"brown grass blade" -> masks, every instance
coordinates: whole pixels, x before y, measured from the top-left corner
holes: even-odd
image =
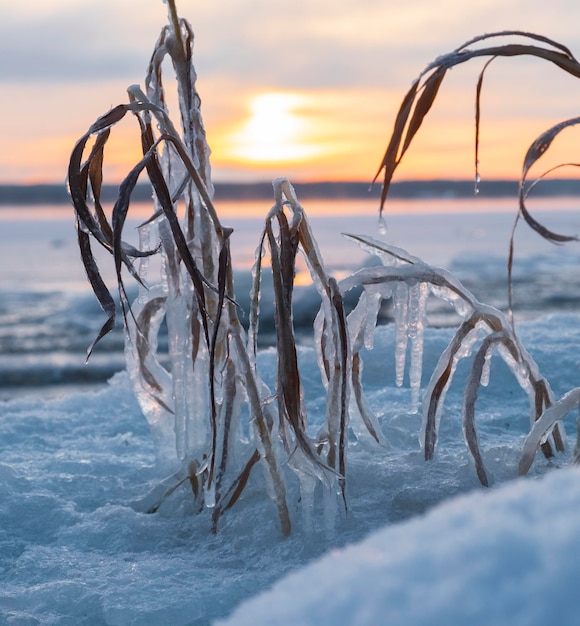
[[[426,392],[427,409],[425,413],[424,438],[424,455],[426,460],[431,460],[434,456],[438,433],[438,417],[440,405],[450,384],[453,370],[453,362],[457,353],[461,347],[465,338],[473,331],[479,318],[477,314],[473,314],[463,322],[456,332],[451,342],[441,356],[434,372],[433,377],[438,372],[433,384],[428,384],[431,388],[430,393]]]
[[[336,314],[338,330],[337,334],[338,344],[337,349],[340,360],[340,393],[339,436],[338,446],[339,454],[339,463],[338,467],[339,475],[338,481],[340,486],[344,505],[347,510],[346,490],[346,452],[348,429],[348,405],[349,401],[348,392],[349,369],[348,365],[349,359],[349,345],[346,319],[342,297],[336,280],[331,276],[328,281],[331,302]]]
[[[400,162],[417,132],[421,126],[425,117],[431,108],[433,104],[446,73],[446,69],[440,68],[430,75],[423,85],[420,95],[415,105],[411,119],[409,122],[403,145],[400,154],[397,159],[397,163]]]
[[[400,161],[397,159],[402,138],[419,86],[419,80],[416,80],[405,96],[397,114],[392,134],[381,164],[373,180],[373,184],[377,179],[383,169],[384,170],[380,204],[380,212],[382,213],[383,207],[386,200],[390,184],[395,171]]]
[[[352,383],[354,395],[358,410],[369,433],[378,444],[383,445],[380,437],[376,425],[376,419],[369,407],[364,396],[362,385],[362,361],[358,352],[352,354]]]
[[[143,379],[155,392],[162,392],[162,387],[155,377],[148,368],[146,363],[150,352],[149,331],[152,320],[164,307],[166,301],[166,297],[156,297],[146,302],[137,319],[137,326],[141,329],[141,333],[136,333],[136,347],[139,359],[139,363],[141,374]]]
[[[487,61],[482,70],[479,76],[476,87],[475,125],[475,155],[474,159],[475,179],[475,192],[478,193],[478,187],[480,179],[479,168],[479,155],[480,133],[481,111],[481,94],[485,72],[491,63],[497,57],[493,57]]]
[[[555,125],[540,135],[529,147],[524,160],[522,175],[520,180],[519,195],[519,208],[522,216],[528,225],[545,239],[554,243],[562,243],[579,239],[576,237],[557,234],[545,227],[532,217],[525,204],[525,201],[529,192],[525,186],[526,180],[530,169],[547,151],[558,134],[567,128],[576,125],[580,123],[580,117],[569,119]]]
[[[218,511],[217,515],[218,519],[223,513],[229,509],[236,503],[243,491],[249,479],[251,471],[256,464],[261,459],[258,450],[255,450],[242,471],[236,479],[230,486],[222,498],[218,507]]]
[[[293,274],[294,261],[290,248],[296,249],[294,243],[290,241],[290,234],[287,221],[283,214],[278,218],[281,242],[279,247],[274,234],[270,219],[266,227],[270,250],[274,291],[278,357],[277,388],[280,416],[285,416],[293,431],[297,442],[311,460],[318,461],[305,434],[305,426],[306,422],[302,407],[302,393],[292,321],[292,301],[293,275],[290,280],[289,271],[287,265],[291,264],[291,270]]]
[[[218,267],[218,300],[216,317],[213,324],[213,330],[209,353],[209,370],[210,404],[211,447],[208,481],[208,485],[212,487],[217,453],[217,410],[215,380],[216,353],[220,331],[220,326],[225,299],[227,280],[227,274],[231,266],[231,262],[229,246],[229,237],[233,231],[228,229],[225,234],[219,256]],[[226,395],[224,401],[227,407],[229,402],[228,393],[235,394],[235,383],[224,390]],[[232,367],[231,360],[228,358],[227,364],[230,384],[235,382],[234,375],[231,371]],[[227,429],[229,432],[229,420]],[[227,439],[227,433],[223,436]]]
[[[107,320],[103,325],[94,341],[90,345],[87,352],[87,360],[88,360],[98,342],[115,327],[116,308],[115,303],[107,287],[102,278],[92,252],[89,235],[81,227],[77,217],[77,237],[82,260],[89,281],[96,297],[101,307],[107,316]]]
[[[489,487],[489,482],[480,448],[475,422],[475,406],[482,377],[483,372],[489,352],[495,343],[507,341],[503,332],[496,332],[484,338],[473,360],[470,374],[465,389],[462,416],[462,424],[464,435],[467,445],[475,464],[476,472],[481,484],[486,487]]]
[[[236,390],[236,371],[232,359],[228,358],[225,365],[225,377],[224,396],[220,418],[221,429],[220,454],[219,465],[216,473],[215,482],[215,495],[214,506],[212,514],[212,532],[217,534],[217,526],[222,511],[228,508],[227,504],[223,509],[220,505],[222,497],[221,493],[223,480],[228,464],[228,455],[230,443],[230,431],[233,418]],[[211,488],[212,475],[215,470],[215,466],[218,452],[216,443],[214,443],[214,448],[210,462],[210,467],[208,479],[208,488]],[[245,481],[242,486],[242,490],[245,485]]]
[[[536,57],[550,62],[566,72],[576,77],[580,77],[580,64],[567,48],[545,37],[522,31],[505,31],[498,33],[493,33],[472,39],[450,53],[440,56],[423,71],[404,97],[397,116],[391,138],[374,181],[384,169],[380,206],[381,214],[394,173],[400,162],[403,155],[433,104],[446,70],[473,59],[481,57],[505,57],[528,56]],[[517,35],[546,44],[551,47],[545,47],[533,44],[511,43],[470,49],[469,45],[504,35]],[[413,124],[409,126],[404,144],[404,149],[399,156],[399,147],[412,110],[414,110],[412,117]],[[417,101],[417,95],[422,92],[422,94]],[[421,91],[425,87],[427,91]]]

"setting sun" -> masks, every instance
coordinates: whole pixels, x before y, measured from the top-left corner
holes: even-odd
[[[309,132],[308,119],[300,113],[308,101],[306,96],[289,93],[266,93],[257,95],[252,100],[250,106],[250,117],[243,124],[239,131],[233,134],[231,141],[232,146],[231,153],[233,157],[243,161],[259,163],[299,161],[314,157],[322,151],[320,147],[307,143]]]

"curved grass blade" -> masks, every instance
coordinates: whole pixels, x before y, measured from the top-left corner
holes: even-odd
[[[523,31],[503,31],[477,37],[464,44],[450,53],[440,56],[423,71],[404,97],[397,116],[391,138],[379,169],[373,180],[377,179],[383,169],[384,170],[380,205],[380,213],[382,211],[395,170],[401,161],[402,153],[407,149],[433,104],[446,70],[475,58],[482,57],[504,57],[531,56],[546,60],[576,77],[580,77],[580,64],[567,48],[548,38]],[[471,49],[466,46],[500,36],[516,35],[549,45],[549,48],[531,44],[511,43]],[[407,127],[407,121],[414,107],[413,123]],[[428,89],[417,101],[417,96],[424,86]],[[405,148],[399,157],[399,147],[402,141]],[[407,131],[403,142],[406,126]],[[420,82],[424,79],[423,86]]]
[[[231,261],[229,245],[229,237],[233,231],[227,228],[220,252],[218,264],[218,298],[216,319],[214,320],[213,329],[209,353],[210,418],[212,449],[210,459],[208,479],[208,487],[213,484],[214,475],[217,452],[217,410],[215,380],[216,352],[218,344],[218,338],[220,331],[220,324],[225,301],[227,278],[227,274],[231,267]],[[231,370],[231,359],[228,360],[230,386],[225,389],[224,403],[230,407],[230,395],[235,393],[234,374]],[[224,436],[226,440],[229,432],[229,422],[232,415],[228,415],[230,419],[226,420],[227,426]],[[222,454],[226,454],[227,447],[225,442]]]
[[[557,422],[565,417],[569,413],[580,406],[580,387],[576,387],[568,392],[557,402],[547,408],[533,426],[525,441],[519,465],[519,474],[524,476],[528,472],[535,457],[536,452],[543,439],[550,430]]]
[[[77,237],[82,260],[89,282],[98,301],[107,318],[94,341],[92,342],[87,351],[87,362],[97,343],[115,327],[116,308],[115,303],[107,287],[102,278],[92,252],[89,235],[81,227],[77,217]]]
[[[486,71],[489,66],[497,57],[491,57],[485,64],[479,76],[476,87],[475,125],[475,156],[474,160],[475,178],[475,193],[480,192],[478,187],[480,179],[479,168],[479,155],[480,133],[481,109],[481,92],[483,84],[483,79]]]
[[[528,149],[524,161],[522,175],[520,180],[519,193],[519,208],[522,216],[528,225],[545,239],[554,243],[561,243],[578,240],[576,236],[569,236],[557,234],[545,227],[532,217],[525,204],[525,201],[529,192],[525,186],[526,181],[530,168],[547,152],[556,136],[565,129],[580,123],[580,117],[575,117],[556,124],[539,136],[531,145]]]

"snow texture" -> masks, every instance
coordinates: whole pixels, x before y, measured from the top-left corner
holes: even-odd
[[[576,556],[579,552],[578,512],[580,505],[580,469],[560,470],[538,481],[517,481],[484,496],[476,494],[460,497],[415,520],[380,530],[357,544],[333,551],[302,570],[288,576],[266,592],[240,606],[229,619],[217,622],[221,626],[282,626],[293,624],[304,626],[375,626],[382,623],[391,626],[445,626],[451,624],[489,625],[500,626],[553,624],[562,625],[578,624],[577,588],[580,581]]]
[[[489,387],[481,389],[476,408],[480,445],[493,487],[482,489],[461,432],[461,403],[466,373],[460,366],[446,397],[435,459],[425,463],[418,439],[422,416],[411,411],[411,389],[396,386],[394,360],[396,333],[393,325],[378,329],[372,351],[366,352],[363,379],[367,401],[377,416],[386,447],[351,444],[348,459],[348,515],[337,506],[333,528],[327,522],[328,512],[317,497],[303,517],[298,478],[287,472],[294,533],[282,539],[274,507],[263,491],[263,473],[256,468],[238,504],[225,514],[218,536],[211,536],[209,513],[196,514],[186,484],[176,490],[153,515],[142,513],[141,501],[165,478],[155,463],[154,443],[125,374],[118,374],[101,392],[76,392],[55,400],[27,397],[0,403],[0,624],[55,625],[190,625],[301,624],[360,626],[380,624],[538,624],[571,625],[577,622],[578,555],[580,547],[580,477],[577,469],[567,467],[575,449],[575,414],[567,415],[567,451],[548,461],[537,454],[528,477],[517,480],[518,466],[529,425],[529,401],[500,357],[492,357]],[[571,346],[580,342],[580,318],[562,314],[519,325],[521,338],[550,380],[557,399],[577,384],[579,360]],[[307,379],[305,401],[315,429],[324,419],[324,392],[313,347],[302,347],[298,355]],[[428,379],[453,330],[425,328],[424,379]],[[259,366],[266,372],[274,370],[275,350],[259,351]]]

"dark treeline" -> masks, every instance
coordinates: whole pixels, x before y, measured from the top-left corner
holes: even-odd
[[[402,199],[423,198],[461,198],[474,196],[474,183],[470,180],[423,180],[421,181],[402,181],[393,183],[390,188],[389,197]],[[314,182],[314,183],[294,183],[299,199],[352,199],[378,198],[380,194],[380,183],[371,186],[366,182]],[[47,184],[34,185],[0,185],[0,205],[68,204],[69,200],[65,185]],[[268,181],[254,183],[215,183],[215,200],[263,200],[272,198],[272,186]],[[542,181],[534,190],[533,196],[580,196],[580,179],[554,179]],[[479,192],[481,197],[513,197],[517,194],[518,186],[517,181],[503,180],[483,180],[479,186]],[[151,197],[151,187],[147,184],[139,184],[133,194],[134,201],[148,201]],[[114,185],[104,185],[101,199],[105,202],[114,202],[119,188]]]

